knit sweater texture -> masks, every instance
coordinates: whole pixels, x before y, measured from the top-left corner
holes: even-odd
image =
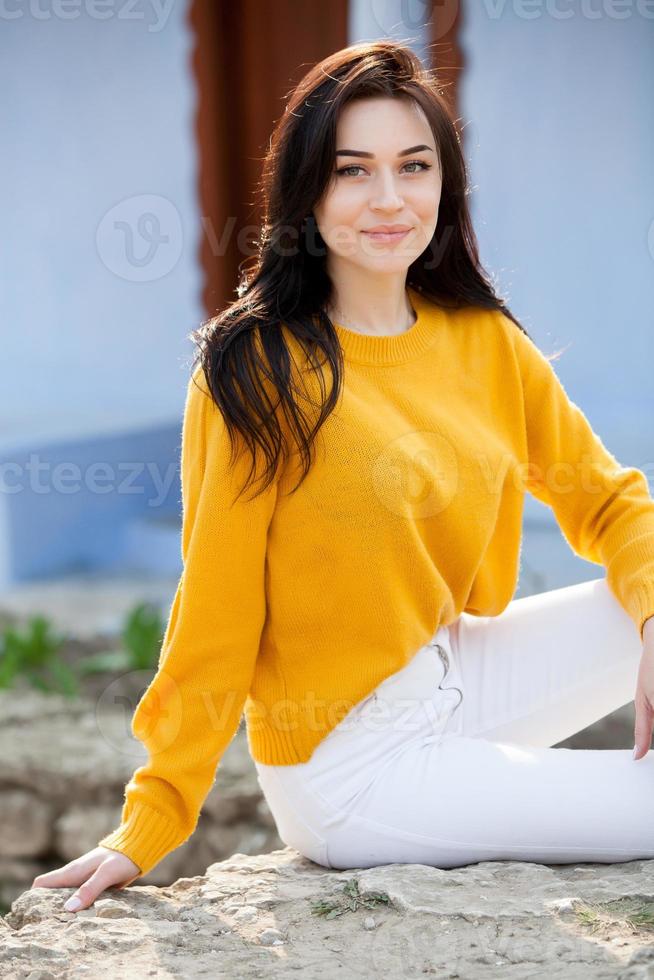
[[[182,429],[181,463],[183,568],[171,606],[156,673],[134,711],[131,733],[147,748],[147,761],[136,769],[126,787],[120,826],[98,843],[128,855],[144,875],[193,834],[220,760],[245,715],[249,751],[262,764],[303,763],[350,709],[392,673],[401,669],[442,624],[452,624],[462,612],[490,618],[501,614],[514,595],[519,575],[524,495],[527,491],[552,509],[564,537],[577,555],[605,568],[608,585],[641,634],[644,621],[654,613],[654,503],[643,471],[622,465],[603,444],[581,409],[570,399],[547,357],[504,313],[472,307],[448,311],[413,288],[408,289],[417,320],[403,334],[374,336],[335,325],[345,358],[343,389],[337,406],[319,431],[311,472],[293,493],[301,472],[297,450],[284,461],[270,487],[257,497],[250,488],[235,502],[252,462],[245,452],[231,465],[231,445],[222,414],[211,399],[200,367],[189,380]],[[315,399],[320,390],[310,372],[303,372],[299,345],[287,334],[307,395]]]

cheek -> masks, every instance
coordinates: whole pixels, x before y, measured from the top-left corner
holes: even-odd
[[[341,226],[349,226],[356,223],[361,209],[361,195],[349,188],[339,188],[331,194],[322,211],[322,217],[325,227],[330,228]]]
[[[437,202],[440,198],[442,190],[442,181],[436,176],[432,179],[428,179],[421,183],[418,189],[420,196],[426,199]]]
[[[416,211],[423,221],[429,222],[434,219],[439,207],[441,194],[441,185],[420,188],[413,200]]]

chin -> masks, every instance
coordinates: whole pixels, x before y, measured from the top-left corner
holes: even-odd
[[[390,253],[376,257],[365,256],[359,264],[368,269],[374,270],[383,267],[386,271],[397,270],[406,270],[417,257],[421,253],[408,255],[401,255]]]

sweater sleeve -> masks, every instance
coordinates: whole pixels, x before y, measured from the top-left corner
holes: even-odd
[[[249,486],[236,502],[235,497],[249,472],[251,457],[240,441],[241,454],[232,466],[230,438],[223,416],[210,397],[203,373],[197,368],[188,384],[182,429],[181,466],[182,506],[181,546],[183,566],[162,642],[157,672],[136,707],[131,724],[132,734],[147,747],[148,762],[136,769],[126,787],[120,826],[97,843],[128,855],[144,875],[191,836],[196,827],[201,807],[213,784],[218,762],[237,730],[252,677],[266,612],[264,580],[267,532],[277,498],[278,474],[268,488],[253,496],[260,483]]]
[[[574,552],[582,558],[605,567],[607,583],[616,598],[635,624],[641,637],[645,620],[654,613],[654,504],[645,474],[637,468],[624,466],[608,451],[582,411],[569,397],[549,361],[532,340],[511,321],[514,347],[521,372],[528,455],[526,487],[532,495],[552,509],[562,532]]]

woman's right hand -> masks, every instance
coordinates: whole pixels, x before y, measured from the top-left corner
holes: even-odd
[[[103,846],[99,846],[59,868],[35,877],[31,887],[60,888],[73,887],[77,889],[64,904],[64,910],[73,912],[88,908],[105,889],[114,886],[124,888],[142,874],[141,870],[131,859],[119,852]],[[74,900],[79,900],[79,907],[69,907]]]

